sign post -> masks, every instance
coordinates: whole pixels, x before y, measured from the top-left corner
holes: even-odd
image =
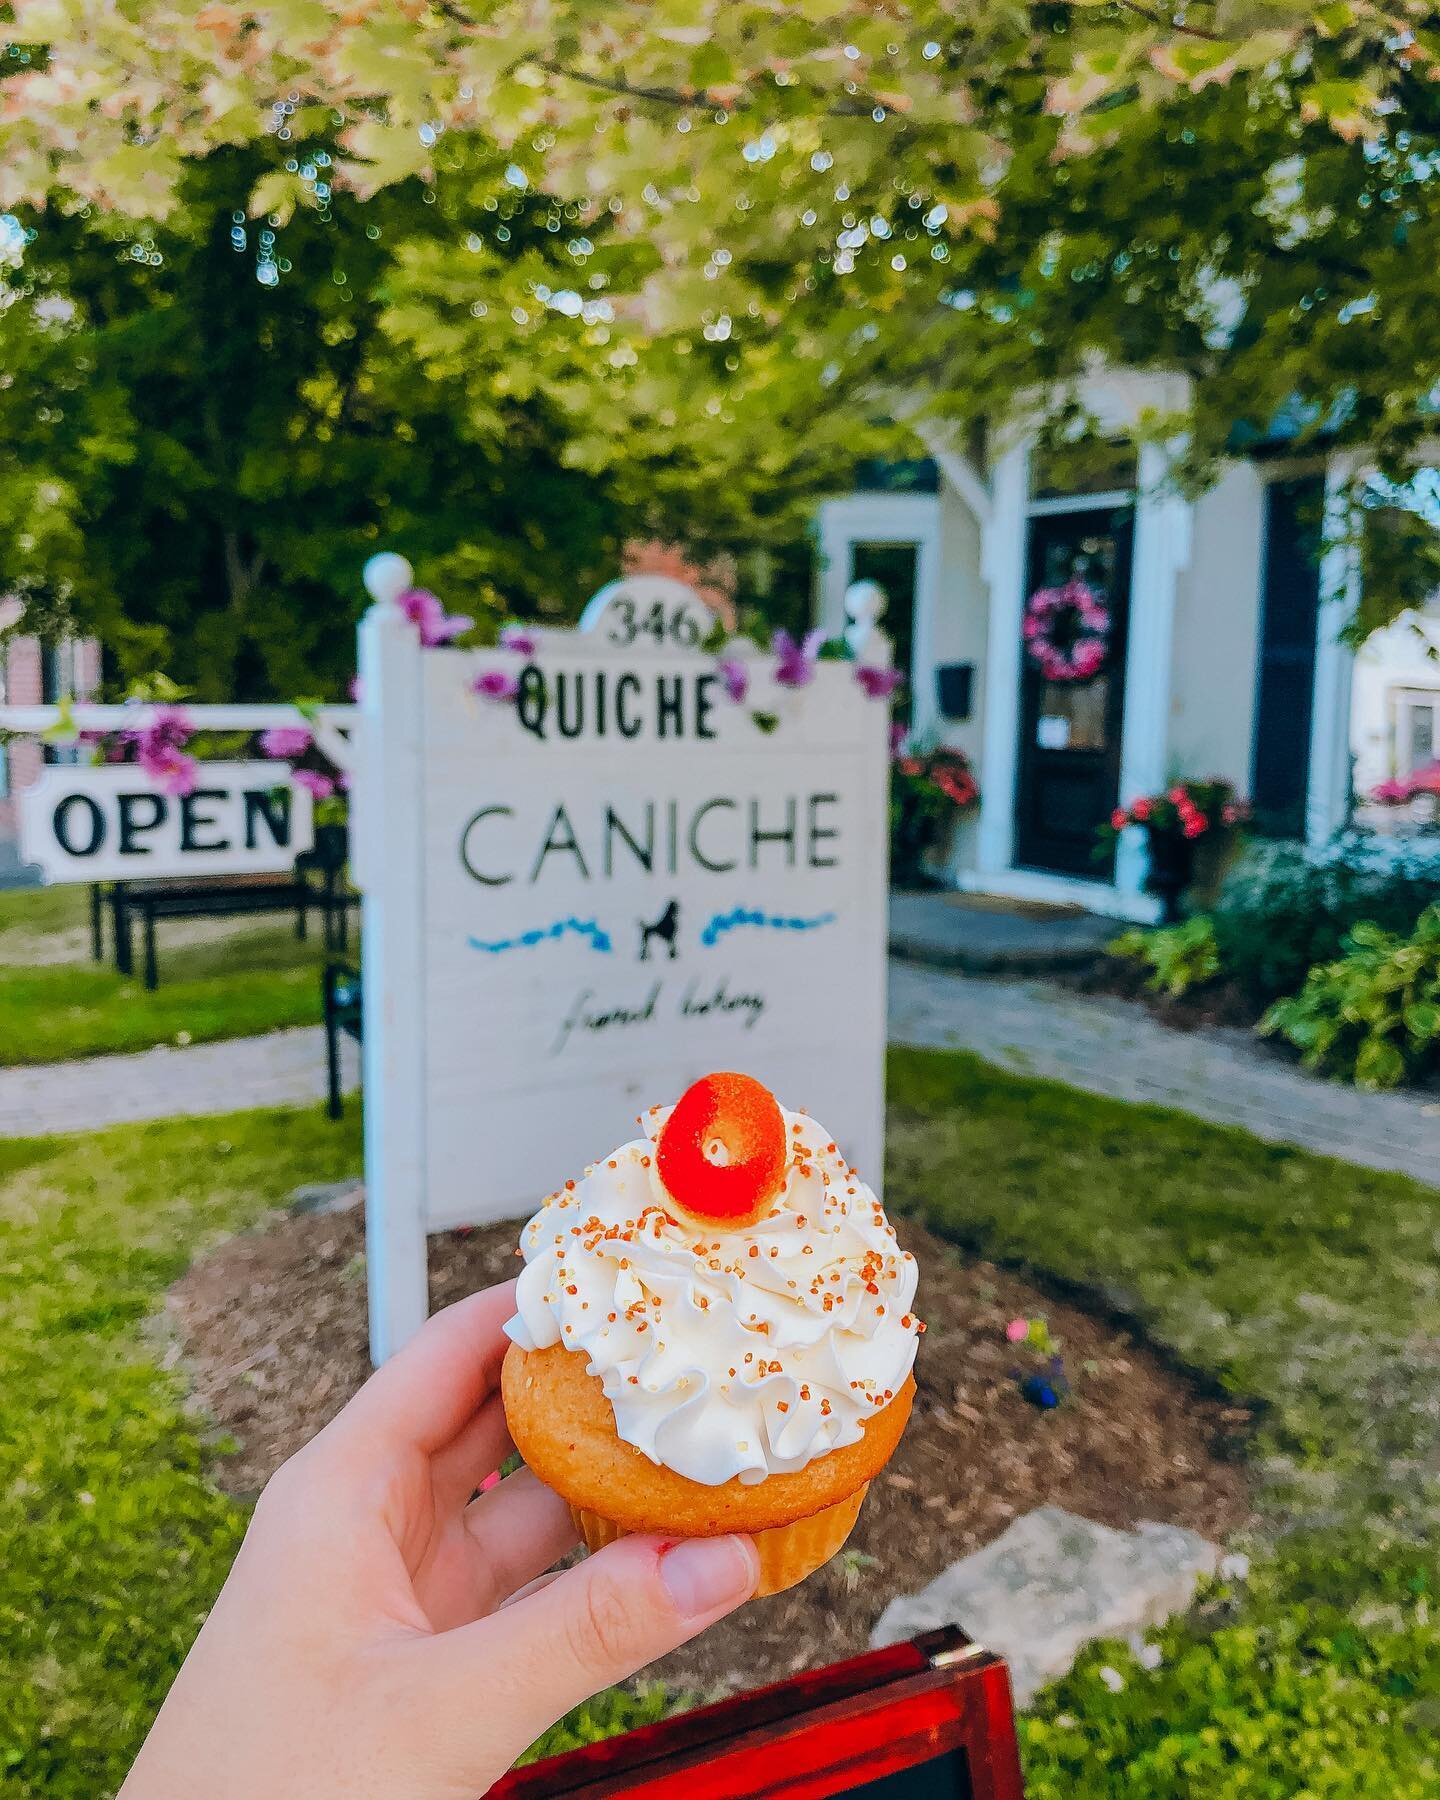
[[[865,697],[851,662],[818,662],[802,686],[779,683],[769,658],[749,655],[745,701],[733,701],[714,658],[702,649],[711,615],[689,588],[653,577],[611,584],[587,613],[587,630],[536,632],[533,646],[482,652],[420,648],[393,603],[410,579],[404,564],[389,558],[368,576],[377,604],[361,626],[362,744],[354,822],[355,877],[364,897],[364,1029],[368,1259],[372,1356],[384,1361],[426,1317],[425,1233],[524,1213],[600,1151],[634,1133],[637,1113],[713,1068],[744,1068],[834,1129],[846,1154],[878,1185],[882,1152],[888,711]]]

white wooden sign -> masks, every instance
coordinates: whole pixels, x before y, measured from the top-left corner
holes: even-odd
[[[20,796],[20,852],[22,860],[39,865],[48,883],[286,871],[313,842],[312,797],[305,789],[291,786],[285,766],[271,762],[201,762],[195,788],[187,795],[165,794],[135,765],[50,765]]]
[[[353,870],[364,894],[365,1122],[372,1355],[382,1361],[422,1323],[427,1311],[425,1232],[524,1213],[589,1160],[634,1133],[637,1113],[716,1067],[746,1070],[821,1119],[877,1187],[882,1153],[888,708],[865,698],[848,663],[821,663],[808,687],[781,689],[758,657],[747,703],[731,702],[712,658],[699,652],[709,615],[691,590],[665,581],[666,595],[616,583],[583,632],[544,632],[535,654],[420,649],[410,626],[387,604],[373,608],[361,630],[362,717]],[[470,691],[476,675],[498,669],[520,683],[514,700],[487,700]],[[751,710],[777,719],[767,733]]]

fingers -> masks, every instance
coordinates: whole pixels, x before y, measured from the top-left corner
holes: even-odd
[[[566,1504],[527,1469],[521,1469],[467,1507],[463,1520],[467,1534],[487,1568],[491,1589],[490,1610],[541,1575],[579,1542],[579,1534]]]
[[[525,1470],[511,1477],[452,1519],[414,1574],[414,1592],[435,1631],[447,1632],[488,1616],[516,1592],[552,1566],[575,1543],[577,1535],[565,1504]]]
[[[457,1770],[465,1775],[492,1767],[497,1748],[510,1759],[571,1708],[677,1647],[751,1596],[759,1575],[758,1555],[747,1537],[679,1540],[633,1537],[619,1540],[491,1617],[416,1645],[417,1657],[430,1660],[423,1677],[435,1690],[435,1716],[449,1721]]]
[[[508,1341],[500,1328],[514,1313],[514,1281],[471,1296],[433,1316],[410,1343],[371,1377],[335,1422],[346,1431],[385,1438],[432,1454],[453,1440],[495,1388]]]
[[[454,1438],[431,1457],[431,1476],[437,1511],[443,1517],[447,1517],[467,1503],[482,1481],[496,1472],[514,1449],[499,1393],[493,1393]]]

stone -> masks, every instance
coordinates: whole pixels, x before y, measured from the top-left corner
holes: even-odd
[[[336,1182],[306,1184],[296,1188],[288,1197],[286,1204],[290,1212],[298,1214],[327,1214],[345,1212],[363,1203],[364,1189],[360,1176],[353,1176]]]
[[[1016,1705],[1026,1705],[1040,1688],[1066,1674],[1084,1645],[1101,1638],[1133,1639],[1190,1606],[1200,1577],[1215,1574],[1222,1554],[1220,1548],[1189,1529],[1144,1521],[1132,1532],[1104,1526],[1052,1505],[1022,1515],[994,1542],[951,1565],[919,1593],[891,1600],[874,1627],[870,1643],[878,1648],[948,1624],[958,1625],[969,1637],[1007,1659]]]

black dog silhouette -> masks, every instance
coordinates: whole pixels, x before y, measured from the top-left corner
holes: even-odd
[[[650,940],[656,939],[667,946],[669,959],[674,960],[677,954],[679,911],[678,901],[673,898],[656,921],[648,924],[643,921],[637,921],[640,933],[639,961],[649,960]]]

